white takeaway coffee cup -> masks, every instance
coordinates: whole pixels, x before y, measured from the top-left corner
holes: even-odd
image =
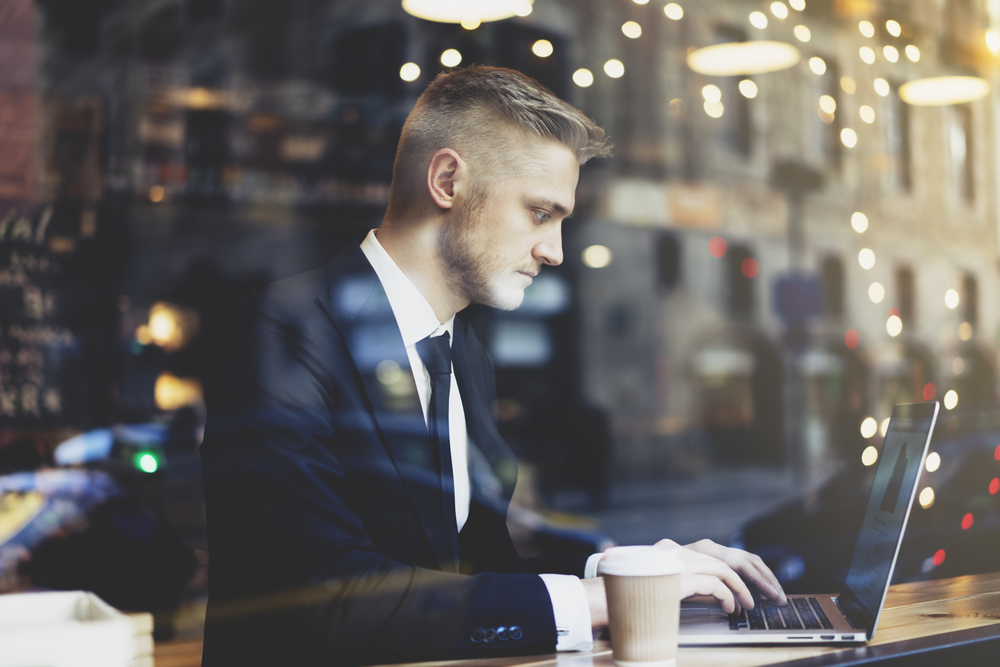
[[[604,577],[613,654],[616,663],[625,667],[672,667],[676,665],[679,619],[681,560],[668,550],[652,546],[627,546],[612,548],[605,552],[598,566],[598,573]]]

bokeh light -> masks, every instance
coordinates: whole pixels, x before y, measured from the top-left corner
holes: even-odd
[[[855,329],[850,329],[845,336],[845,345],[850,349],[856,349],[860,344],[860,333]]]
[[[408,82],[412,82],[418,79],[421,71],[419,66],[415,63],[409,62],[401,66],[399,73],[401,79]]]
[[[817,75],[822,75],[826,72],[827,68],[826,62],[822,58],[818,57],[811,57],[808,62],[810,68],[813,73]]]
[[[896,63],[899,58],[899,52],[894,46],[890,45],[886,45],[883,49],[883,54],[886,59],[887,60],[892,63]]]
[[[716,86],[712,84],[708,84],[702,88],[702,96],[706,102],[716,103],[721,101],[721,90]]]
[[[776,1],[771,3],[770,8],[771,13],[776,17],[780,19],[785,19],[788,15],[788,7],[782,2]]]
[[[552,44],[549,40],[542,39],[535,41],[532,47],[532,51],[537,57],[546,58],[552,55],[554,48]]]
[[[932,507],[935,501],[935,495],[933,489],[930,487],[926,487],[919,493],[918,500],[922,508],[926,509]]]
[[[874,50],[869,47],[865,46],[859,49],[859,54],[861,58],[865,63],[869,64],[873,64],[875,61],[875,54]]]
[[[874,303],[879,303],[885,298],[885,290],[881,283],[874,282],[870,285],[868,293],[870,300]]]
[[[959,305],[960,301],[960,297],[958,292],[954,289],[948,289],[945,294],[945,302],[946,306],[950,309],[955,309]]]
[[[588,69],[582,68],[575,71],[572,77],[573,81],[577,86],[586,88],[592,85],[594,81],[593,73]]]
[[[460,23],[461,27],[466,30],[471,31],[477,29],[481,24],[481,20],[477,17],[468,17],[463,19]]]
[[[669,3],[664,8],[664,13],[669,19],[677,21],[684,17],[684,11],[682,7],[676,3]]]
[[[136,461],[137,467],[147,473],[154,473],[158,468],[158,463],[155,457],[149,453],[144,453],[139,455]]]
[[[591,245],[584,250],[582,254],[582,260],[585,265],[590,268],[603,268],[608,266],[612,261],[612,253],[610,249],[602,245]]]
[[[879,432],[882,437],[885,437],[889,426],[890,420],[888,417],[881,422],[879,429]]]
[[[706,101],[703,106],[706,114],[713,118],[718,118],[722,116],[724,112],[724,105],[720,102],[710,102]]]
[[[631,39],[635,39],[641,36],[642,32],[641,26],[637,23],[633,21],[628,21],[621,26],[622,33],[627,37]]]
[[[1000,490],[1000,478],[993,478],[990,483],[988,489],[990,495],[996,495]]]
[[[872,23],[866,20],[859,21],[859,29],[862,35],[866,37],[870,38],[874,36],[874,27]]]
[[[750,13],[749,17],[750,23],[755,27],[759,29],[763,29],[767,27],[768,21],[766,15],[758,11]]]
[[[721,237],[716,236],[711,238],[708,243],[709,251],[711,255],[717,258],[721,258],[726,254],[728,246],[727,242]]]
[[[878,430],[878,423],[873,417],[866,417],[862,422],[860,426],[860,433],[866,439],[874,436]]]
[[[859,109],[859,114],[861,118],[865,123],[870,124],[874,122],[875,118],[875,114],[873,108],[867,105],[862,105]]]
[[[457,49],[448,49],[441,53],[440,60],[441,64],[447,67],[456,67],[462,62],[462,54]]]
[[[985,36],[985,40],[987,47],[992,53],[997,54],[1000,50],[1000,36],[995,31],[989,30]]]
[[[925,401],[929,401],[933,400],[936,396],[936,387],[934,383],[928,382],[924,387],[922,391],[922,396]]]
[[[862,462],[864,466],[872,466],[878,459],[878,451],[876,447],[869,445],[862,453]]]
[[[905,47],[905,53],[908,59],[912,62],[918,62],[920,58],[920,51],[918,47],[912,44]]]
[[[165,188],[161,185],[155,185],[149,188],[148,196],[151,202],[158,203],[164,199],[165,195]]]
[[[754,258],[745,258],[741,264],[741,271],[746,278],[751,279],[755,278],[759,272],[759,264]]]
[[[950,390],[945,393],[943,400],[943,404],[946,409],[951,410],[957,406],[959,398],[957,392],[954,390]]]
[[[963,530],[969,530],[974,524],[974,517],[972,513],[966,513],[962,519],[961,525]]]
[[[623,76],[625,71],[624,65],[619,59],[609,59],[604,66],[604,70],[607,75],[612,78],[619,78]]]
[[[901,26],[896,20],[888,19],[885,25],[887,30],[891,35],[895,37],[899,37],[901,33]]]
[[[851,219],[851,224],[854,230],[859,233],[862,233],[866,231],[869,225],[869,221],[866,215],[861,212],[853,212]]]
[[[866,270],[870,270],[875,265],[876,259],[874,252],[868,248],[863,248],[858,255],[858,262],[861,267]]]
[[[972,338],[973,330],[972,325],[968,322],[963,322],[959,325],[958,334],[960,340],[964,341],[968,341]]]
[[[938,470],[941,463],[941,459],[939,454],[935,452],[931,452],[927,457],[925,463],[925,467],[928,472],[934,472]]]
[[[756,97],[758,93],[758,89],[755,83],[749,79],[744,79],[739,82],[738,88],[741,94],[748,99],[752,99]]]
[[[847,76],[843,76],[840,80],[840,84],[843,91],[849,95],[854,95],[857,89],[857,85],[853,78]]]
[[[954,359],[952,363],[952,371],[954,375],[961,375],[965,370],[965,362],[963,358],[959,356]]]
[[[789,4],[791,8],[797,11],[804,11],[806,5],[805,0],[789,0]]]
[[[847,128],[842,129],[840,134],[841,142],[848,148],[853,148],[857,142],[857,136],[854,130]]]
[[[811,37],[811,32],[808,27],[802,25],[798,25],[793,29],[793,33],[798,40],[804,43],[810,42]]]
[[[881,78],[876,78],[873,83],[873,86],[877,94],[883,97],[887,97],[890,92],[891,88],[889,84],[885,79]]]
[[[836,102],[832,96],[828,95],[822,95],[819,99],[819,103],[820,109],[828,114],[833,114],[836,109]]]
[[[946,553],[944,549],[940,549],[935,552],[932,558],[933,566],[938,566],[942,565],[945,561],[946,557]]]
[[[897,337],[902,331],[903,326],[901,318],[896,315],[890,315],[887,320],[886,325],[886,329],[888,334],[893,337]]]

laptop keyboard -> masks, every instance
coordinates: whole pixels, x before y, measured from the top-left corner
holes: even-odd
[[[832,624],[822,609],[816,597],[788,597],[788,605],[778,605],[755,594],[755,608],[751,610],[742,610],[740,614],[730,614],[729,619],[731,630],[792,630],[815,629],[833,629]]]

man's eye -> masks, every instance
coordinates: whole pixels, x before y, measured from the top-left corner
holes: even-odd
[[[551,215],[545,211],[537,210],[533,212],[536,219],[539,223],[544,223],[551,219]]]

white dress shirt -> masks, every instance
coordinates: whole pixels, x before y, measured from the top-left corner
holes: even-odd
[[[446,330],[453,341],[454,315],[446,323],[440,323],[424,297],[399,268],[377,240],[375,230],[371,230],[360,247],[375,271],[382,285],[402,336],[424,416],[427,422],[431,389],[431,379],[416,349],[416,343],[426,337],[442,335]],[[558,633],[557,650],[590,650],[593,645],[588,601],[580,579],[572,575],[540,574],[549,594]],[[471,499],[467,449],[468,439],[464,409],[454,373],[452,371],[449,398],[449,434],[455,493],[457,527],[460,532],[468,519]],[[594,577],[600,554],[593,554],[588,561],[584,576]]]

